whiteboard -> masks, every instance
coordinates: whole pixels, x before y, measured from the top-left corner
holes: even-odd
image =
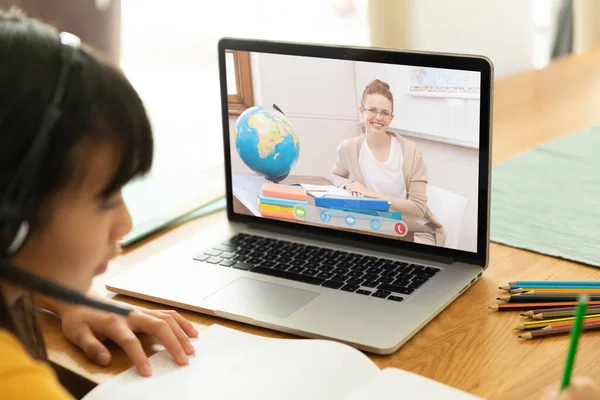
[[[444,97],[453,98],[476,99],[480,99],[480,73],[469,71],[461,71],[439,68],[417,67],[409,67],[409,82],[407,94],[412,95],[428,97]]]
[[[411,73],[415,67],[363,62],[355,62],[356,102],[360,102],[365,86],[374,79],[379,79],[389,84],[394,98],[394,111],[395,116],[390,126],[391,130],[396,131],[407,136],[412,136],[470,148],[479,148],[480,101],[478,91],[478,86],[473,86],[475,82],[480,82],[480,73],[472,71],[444,70],[444,77],[454,77],[454,79],[445,79],[458,86],[462,84],[468,88],[464,96],[458,96],[454,93],[438,93],[434,91],[426,96],[411,89],[414,85],[414,74],[411,85]]]

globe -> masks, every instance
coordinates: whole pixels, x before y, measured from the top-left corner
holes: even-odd
[[[254,106],[244,111],[239,117],[235,125],[234,139],[237,151],[243,162],[253,171],[264,176],[268,180],[276,184],[287,177],[299,158],[299,141],[288,118],[281,112],[271,108],[260,106]]]

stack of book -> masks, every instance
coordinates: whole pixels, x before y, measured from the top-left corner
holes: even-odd
[[[296,220],[293,213],[293,209],[295,205],[307,203],[307,193],[305,189],[299,186],[286,185],[282,184],[264,183],[259,196],[259,209],[262,216],[267,217],[292,220]]]

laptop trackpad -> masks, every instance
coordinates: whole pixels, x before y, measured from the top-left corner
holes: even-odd
[[[318,296],[319,293],[252,279],[244,278],[240,278],[206,298],[207,305],[213,309],[251,317],[256,314],[261,314],[275,317],[284,318],[290,315]]]

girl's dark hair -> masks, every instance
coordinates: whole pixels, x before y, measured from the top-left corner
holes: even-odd
[[[58,190],[71,182],[80,166],[72,153],[75,145],[89,139],[93,143],[113,142],[119,150],[119,162],[111,179],[103,189],[102,194],[107,197],[116,192],[126,183],[136,176],[147,173],[151,168],[153,152],[153,143],[150,123],[141,99],[123,74],[116,68],[110,65],[85,45],[75,52],[69,72],[61,108],[62,113],[51,131],[47,147],[42,157],[43,170],[35,177],[36,195],[26,204],[20,205],[34,230],[39,224],[39,212],[41,204]],[[4,12],[0,10],[0,199],[13,179],[22,159],[37,135],[42,117],[56,88],[57,80],[61,66],[61,53],[64,49],[56,30],[15,10]],[[0,306],[0,328],[14,330],[14,322],[9,322],[5,317],[6,303]],[[5,302],[0,293],[0,302]]]

